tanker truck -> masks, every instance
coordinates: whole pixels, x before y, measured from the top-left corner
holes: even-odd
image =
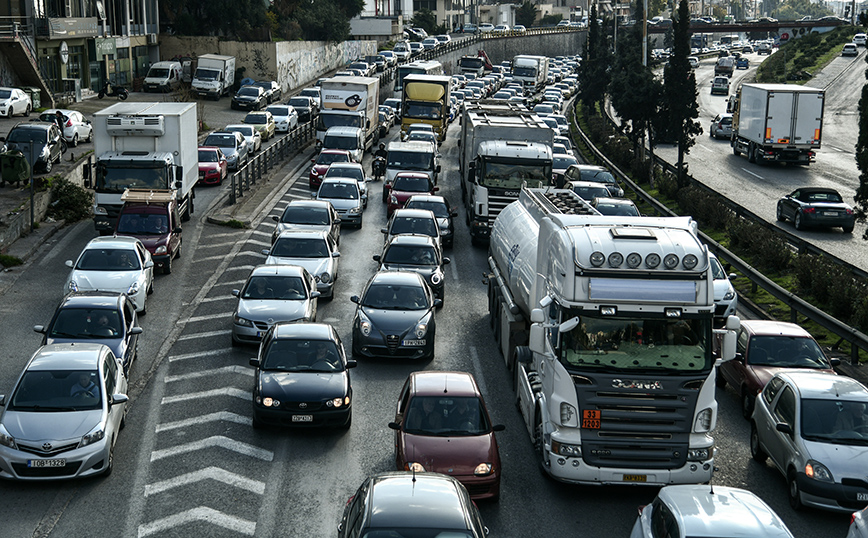
[[[715,368],[718,362],[735,356],[735,337],[741,321],[733,315],[727,318],[724,329],[713,330],[714,286],[709,250],[697,240],[695,222],[688,217],[605,217],[570,190],[524,188],[518,200],[503,210],[494,222],[490,238],[488,283],[489,313],[497,344],[512,375],[518,405],[541,466],[555,480],[578,484],[632,484],[653,485],[705,483],[710,480],[714,464],[714,441],[711,433],[716,425]],[[717,359],[712,342],[721,341]]]

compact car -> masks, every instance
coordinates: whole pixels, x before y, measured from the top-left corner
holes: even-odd
[[[271,113],[266,110],[259,112],[251,112],[247,114],[243,123],[253,126],[260,135],[262,140],[266,141],[273,137],[276,131],[276,123]]]
[[[402,208],[394,211],[385,227],[380,230],[384,235],[385,239],[384,243],[388,244],[393,237],[400,235],[417,235],[430,237],[441,243],[440,232],[440,228],[434,213],[429,210],[423,209],[414,209]]]
[[[715,139],[722,138],[731,139],[732,131],[733,116],[729,113],[725,113],[723,114],[718,114],[712,121],[709,130],[710,136]]]
[[[632,200],[621,198],[597,197],[590,202],[592,206],[603,215],[618,216],[641,216],[635,204]]]
[[[33,108],[30,96],[22,90],[17,88],[0,87],[0,117],[11,117],[17,114],[21,114],[28,117]]]
[[[380,271],[408,270],[419,273],[431,287],[436,298],[443,300],[445,293],[445,280],[443,267],[450,263],[450,259],[443,256],[438,241],[433,238],[422,235],[400,235],[394,237],[385,245],[382,254],[373,256],[374,261],[378,262]]]
[[[275,81],[256,81],[251,85],[262,88],[266,98],[266,103],[272,103],[278,101],[282,98],[282,90],[279,84]]]
[[[391,216],[396,209],[402,208],[408,199],[412,196],[420,194],[433,194],[439,190],[427,173],[416,172],[398,172],[388,186],[384,185],[384,190],[388,190],[388,197],[387,216]]]
[[[340,246],[340,219],[334,209],[329,202],[314,200],[291,200],[280,216],[271,216],[277,224],[272,234],[271,243],[276,241],[281,232],[287,230],[320,231],[326,232],[336,246]]]
[[[309,184],[310,188],[315,189],[319,188],[323,178],[331,165],[334,163],[346,163],[355,162],[351,154],[348,150],[334,149],[324,149],[319,152],[316,158],[311,160],[312,166],[309,172]]]
[[[259,110],[265,107],[267,103],[267,98],[263,89],[257,86],[248,85],[241,87],[231,100],[231,108],[234,110]]]
[[[335,280],[337,280],[340,254],[336,243],[326,231],[318,230],[286,230],[280,233],[270,249],[263,249],[261,253],[267,256],[266,265],[296,265],[305,268],[313,277],[316,283],[315,288],[323,296],[329,298],[333,297]]]
[[[199,176],[197,184],[204,185],[220,185],[228,174],[228,163],[227,159],[219,147],[214,147],[200,146],[198,149],[198,166]]]
[[[5,141],[5,151],[20,151],[35,170],[39,169],[45,173],[50,173],[55,164],[59,164],[63,153],[67,150],[67,145],[57,124],[53,122],[30,122],[16,124],[5,137],[0,137],[0,141]]]
[[[822,187],[803,187],[796,190],[780,199],[777,204],[776,217],[778,221],[790,220],[798,231],[810,227],[841,227],[844,233],[850,234],[855,226],[855,214],[853,208],[845,202],[839,192],[834,189]]]
[[[248,153],[252,155],[260,150],[264,134],[258,129],[256,125],[248,124],[234,124],[232,125],[227,125],[224,129],[225,132],[235,132],[239,133],[243,136],[248,149]]]
[[[203,144],[205,146],[219,147],[227,159],[227,165],[229,170],[237,170],[247,163],[253,150],[252,146],[249,146],[243,134],[237,131],[214,132],[208,135]],[[250,126],[241,126],[247,129],[251,129]]]
[[[81,112],[65,109],[47,109],[41,113],[39,117],[40,121],[49,123],[53,122],[57,123],[57,111],[63,115],[62,125],[58,124],[62,131],[63,136],[69,146],[76,147],[80,141],[89,142],[93,141],[93,130],[91,122]]]
[[[333,163],[327,170],[322,180],[337,178],[350,178],[356,180],[361,193],[363,209],[367,207],[368,197],[368,184],[373,180],[365,175],[365,171],[361,163]]]
[[[285,133],[295,128],[299,122],[299,115],[295,108],[289,105],[271,105],[266,108],[266,112],[271,114],[275,123],[275,131]]]
[[[299,123],[306,123],[312,121],[316,116],[318,112],[318,109],[313,98],[305,96],[296,96],[289,99],[286,103],[286,105],[293,108],[297,114],[297,119]]]
[[[564,175],[567,181],[584,181],[605,184],[610,193],[609,196],[620,198],[624,196],[624,191],[616,177],[603,166],[583,164],[576,164],[569,167]]]
[[[353,225],[361,229],[363,222],[363,207],[362,195],[359,184],[354,178],[339,178],[323,179],[315,198],[319,200],[329,201],[338,213],[341,219],[342,224]]]
[[[448,248],[453,247],[454,237],[454,218],[457,217],[457,210],[451,207],[447,199],[441,196],[423,195],[418,194],[410,197],[405,204],[403,208],[410,209],[424,209],[432,211],[437,221],[440,228],[440,237],[442,246]]]

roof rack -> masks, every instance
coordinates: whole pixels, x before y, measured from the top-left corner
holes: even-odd
[[[175,191],[169,190],[141,189],[127,188],[121,196],[121,202],[157,203],[167,203],[175,200],[176,196]]]

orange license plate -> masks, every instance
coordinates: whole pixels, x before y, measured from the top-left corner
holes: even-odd
[[[589,429],[601,429],[601,412],[598,410],[583,410],[582,421],[582,428]]]

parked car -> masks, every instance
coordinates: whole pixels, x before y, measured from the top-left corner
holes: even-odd
[[[299,122],[299,114],[292,105],[271,105],[266,108],[266,111],[272,115],[275,125],[275,132],[281,132],[286,133],[295,128]]]
[[[288,230],[311,231],[325,231],[336,246],[340,246],[340,219],[330,203],[317,200],[291,200],[280,216],[271,216],[276,223],[276,227],[272,233],[271,243],[273,244],[282,232]]]
[[[747,419],[751,417],[757,397],[769,380],[778,372],[789,369],[812,370],[834,375],[833,366],[840,364],[838,359],[829,359],[815,340],[806,330],[796,324],[774,321],[745,319],[741,321],[741,327],[738,333],[735,358],[721,364],[718,369],[717,384],[719,388],[728,384],[741,396],[743,416]]]
[[[251,112],[247,114],[244,120],[244,124],[252,125],[260,135],[262,139],[266,141],[275,135],[276,128],[276,124],[271,113],[267,111],[263,111],[259,112]]]
[[[143,332],[138,323],[135,307],[125,294],[114,292],[86,291],[69,293],[61,300],[48,325],[35,325],[32,330],[43,335],[42,345],[73,343],[90,343],[107,345],[123,365],[124,372],[128,372],[137,355],[137,347],[139,336]]]
[[[60,162],[62,155],[67,149],[66,143],[57,124],[53,122],[30,122],[16,124],[9,132],[6,137],[0,137],[0,141],[5,141],[4,152],[13,150],[21,152],[34,170],[38,169],[45,173],[50,173],[54,165]]]
[[[501,467],[495,432],[505,430],[504,426],[492,423],[479,387],[471,374],[463,372],[424,371],[411,373],[400,392],[394,421],[388,424],[395,432],[395,462],[398,470],[407,470],[419,473],[443,473],[453,477],[462,483],[473,500],[498,500],[500,491]]]
[[[281,322],[315,322],[319,294],[313,276],[304,268],[297,265],[270,264],[256,266],[251,272],[242,289],[233,289],[231,293],[238,298],[233,317],[231,340],[233,347],[244,343],[259,343],[273,324]]]
[[[495,35],[509,35],[511,31],[509,25],[505,24],[500,24],[495,26],[492,32]]]
[[[400,235],[395,237],[385,245],[382,254],[373,256],[374,261],[379,262],[379,271],[405,270],[414,271],[420,274],[431,287],[436,298],[443,300],[445,293],[443,267],[450,263],[450,259],[442,255],[441,249],[438,241],[428,236],[408,235]]]
[[[237,170],[249,161],[249,153],[253,153],[249,147],[243,134],[237,132],[216,132],[209,134],[203,144],[205,146],[219,147],[226,157],[229,170]],[[243,126],[247,129],[251,126]]]
[[[263,89],[257,86],[248,85],[241,87],[233,97],[231,103],[231,108],[234,110],[238,109],[243,110],[259,110],[265,107],[267,103],[267,98]]]
[[[491,33],[495,30],[495,26],[489,23],[483,23],[478,26],[479,33],[486,34]]]
[[[262,134],[253,124],[237,124],[233,125],[227,125],[223,131],[233,133],[235,132],[240,133],[243,137],[249,154],[253,154],[261,150]]]
[[[315,289],[325,298],[332,298],[334,293],[334,285],[338,277],[339,261],[340,253],[335,242],[327,232],[319,230],[301,230],[296,229],[282,231],[269,249],[264,249],[260,252],[266,256],[265,265],[293,265],[303,267],[312,275],[315,283]]]
[[[11,117],[17,114],[21,114],[28,117],[33,109],[32,102],[30,96],[22,90],[17,88],[0,87],[0,116],[5,117]]]
[[[513,33],[518,34],[525,34],[527,30],[525,26],[523,25],[515,25],[513,28]]]
[[[731,113],[725,113],[723,114],[718,114],[712,121],[709,129],[709,133],[711,137],[716,139],[721,138],[730,139],[732,134],[732,129],[733,117]]]
[[[333,426],[346,429],[351,426],[353,391],[348,370],[356,366],[356,361],[346,357],[340,338],[335,330],[329,325],[317,323],[276,323],[264,335],[256,358],[250,359],[250,364],[255,367],[253,395],[253,428],[261,428],[266,426],[319,427]]]
[[[93,129],[90,121],[81,112],[65,109],[47,109],[40,114],[39,120],[48,123],[57,122],[57,112],[61,113],[63,117],[63,124],[58,126],[61,128],[64,139],[70,147],[76,147],[80,141],[89,142],[93,141]]]
[[[119,236],[106,236],[93,238],[84,248],[76,261],[67,260],[65,265],[71,269],[63,289],[64,293],[83,291],[108,291],[127,294],[133,302],[139,317],[146,314],[146,298],[153,290],[153,272],[154,264],[150,254],[141,241],[133,237]]]
[[[850,377],[800,371],[778,372],[768,383],[757,400],[751,423],[750,449],[753,459],[760,464],[771,458],[774,466],[786,477],[788,498],[792,508],[798,510],[805,506],[848,513],[868,505],[868,485],[865,481],[864,462],[868,452],[868,388]]]
[[[256,81],[251,85],[261,87],[264,92],[267,104],[278,101],[282,98],[282,90],[279,84],[275,81]]]
[[[778,221],[790,220],[798,231],[810,227],[841,227],[845,234],[851,233],[855,225],[855,213],[851,206],[845,203],[841,195],[834,189],[822,187],[802,187],[781,198],[777,204],[776,217]]]
[[[405,471],[380,473],[365,479],[359,488],[347,502],[338,529],[338,538],[388,536],[434,536],[442,538],[484,538],[490,532],[483,524],[477,508],[460,482],[454,478],[437,473],[417,473]]]
[[[661,488],[656,498],[650,504],[639,507],[639,514],[629,538],[663,538],[715,536],[737,536],[745,538],[794,538],[792,534],[778,515],[757,495],[747,490],[717,485],[672,485]]]
[[[437,221],[440,231],[440,238],[443,247],[450,248],[453,246],[454,236],[454,218],[457,217],[457,210],[451,207],[446,198],[440,196],[436,196],[424,194],[417,194],[410,197],[404,205],[404,209],[423,209],[432,211]]]
[[[124,425],[127,408],[127,381],[122,364],[105,345],[93,343],[69,343],[42,346],[33,354],[18,378],[10,398],[0,395],[0,405],[3,409],[0,419],[0,477],[19,480],[42,480],[67,479],[111,474],[114,464],[114,446]]]

